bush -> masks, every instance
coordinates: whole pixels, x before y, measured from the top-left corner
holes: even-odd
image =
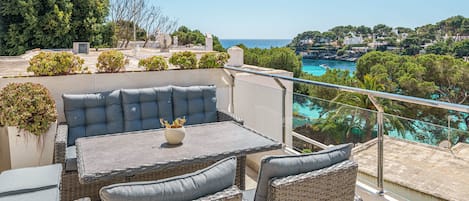
[[[204,54],[201,58],[198,63],[199,68],[215,68],[222,67],[225,65],[229,58],[229,54],[222,52],[224,53],[210,53]]]
[[[50,126],[50,124],[56,121],[57,117],[55,102],[50,93],[44,86],[28,82],[26,83],[11,83],[4,87],[0,92],[0,126],[15,126],[38,136],[47,132]]]
[[[75,73],[79,73],[82,71],[82,67],[84,60],[79,57],[72,54],[73,53],[65,52],[56,53],[46,52],[41,52],[32,58],[29,62],[29,66],[27,69],[28,72],[32,72],[38,76],[44,76],[65,75]]]
[[[148,71],[153,71],[166,70],[168,69],[168,65],[163,57],[159,56],[154,56],[152,57],[151,57],[139,60],[139,61],[138,65],[141,66],[146,67],[144,68]]]
[[[124,71],[125,69],[125,65],[129,63],[129,59],[125,59],[124,53],[114,50],[108,50],[110,51],[105,51],[101,53],[98,57],[98,62],[96,66],[99,72],[115,72]]]
[[[191,52],[187,51],[183,51],[185,52],[178,52],[173,54],[169,60],[170,63],[174,65],[178,66],[182,69],[193,69],[197,68],[197,59],[195,54]]]

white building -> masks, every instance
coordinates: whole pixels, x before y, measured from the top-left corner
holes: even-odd
[[[355,36],[351,36],[353,37],[345,37],[344,40],[344,44],[346,45],[350,45],[363,44],[364,42],[363,38],[361,36],[357,37]]]
[[[315,42],[311,39],[303,39],[305,40],[300,40],[300,44],[312,44]]]

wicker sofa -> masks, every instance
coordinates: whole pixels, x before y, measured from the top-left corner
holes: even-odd
[[[55,162],[63,164],[64,168],[62,179],[62,199],[67,200],[73,200],[85,197],[95,198],[99,197],[97,191],[100,187],[120,182],[129,181],[124,178],[117,178],[111,181],[83,185],[78,182],[78,174],[77,170],[75,140],[83,137],[161,128],[160,118],[171,121],[179,117],[186,117],[186,125],[223,121],[235,121],[243,125],[243,121],[231,114],[216,110],[216,86],[192,86],[188,87],[166,86],[162,87],[131,89],[122,89],[111,91],[88,94],[63,94],[64,110],[66,121],[58,126],[55,147]],[[182,172],[173,171],[159,172],[148,176],[140,176],[140,179],[148,180],[164,178],[186,173],[209,166],[210,162],[206,164],[197,164],[191,167],[181,168]]]

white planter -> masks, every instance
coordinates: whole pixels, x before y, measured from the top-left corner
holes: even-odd
[[[54,144],[57,127],[57,122],[53,122],[46,133],[40,136],[36,136],[26,131],[21,131],[16,127],[0,127],[0,171],[10,169],[47,165],[53,163]]]
[[[166,128],[164,132],[165,136],[166,139],[168,144],[180,144],[184,138],[185,136],[185,128],[183,127],[181,128]]]

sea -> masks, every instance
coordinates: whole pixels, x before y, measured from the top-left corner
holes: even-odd
[[[236,45],[240,44],[244,44],[246,47],[251,48],[256,48],[267,49],[273,47],[283,47],[287,45],[291,42],[291,39],[220,39],[220,42],[224,48],[229,48]]]
[[[325,60],[307,59],[303,59],[302,62],[302,71],[316,76],[320,76],[324,74],[325,74],[327,69],[331,69],[348,70],[352,76],[356,68],[356,63],[354,62],[345,61],[333,60]]]

